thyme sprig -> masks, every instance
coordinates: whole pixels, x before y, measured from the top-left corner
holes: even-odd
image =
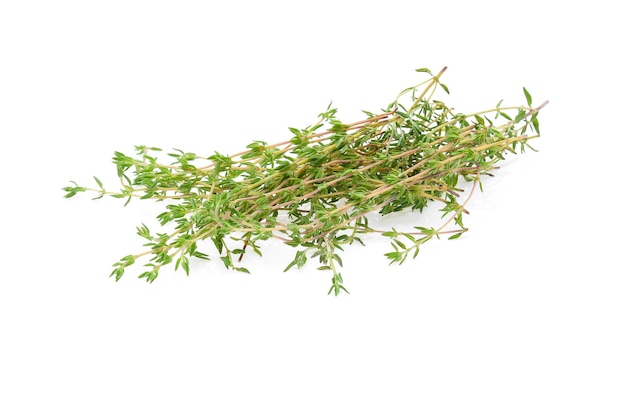
[[[173,264],[175,270],[182,268],[188,275],[192,259],[209,259],[209,254],[200,250],[203,241],[211,240],[225,268],[250,273],[242,264],[242,256],[251,251],[261,256],[261,242],[275,238],[296,249],[295,256],[285,269],[302,268],[309,259],[317,258],[320,270],[329,270],[333,281],[328,294],[346,291],[339,268],[343,265],[340,253],[347,244],[364,244],[361,235],[371,233],[389,238],[392,250],[384,254],[390,263],[403,263],[409,256],[416,257],[425,242],[446,235],[451,239],[459,238],[467,229],[463,223],[466,204],[477,186],[481,188],[481,177],[490,173],[506,154],[531,148],[526,142],[539,135],[538,112],[545,104],[533,108],[531,94],[523,88],[527,105],[505,107],[499,102],[494,108],[471,114],[459,113],[433,97],[438,87],[448,93],[448,88],[440,80],[445,68],[435,75],[425,68],[416,70],[429,76],[426,80],[403,91],[380,113],[365,112],[365,119],[347,124],[338,119],[332,104],[320,115],[317,123],[301,129],[290,128],[292,136],[289,140],[274,144],[254,140],[244,151],[228,156],[216,152],[206,157],[176,149],[166,155],[173,160],[166,164],[160,162],[163,151],[157,147],[135,146],[136,156],[115,152],[113,160],[121,183],[120,190],[110,191],[94,176],[97,187],[69,186],[64,188],[66,198],[81,192],[94,192],[97,199],[107,195],[125,200],[125,205],[135,198],[165,202],[165,209],[156,218],[166,232],[154,233],[144,224],[137,228],[137,234],[146,240],[146,251],[125,256],[115,263],[111,276],[119,280],[129,266],[145,256],[147,269],[138,276],[153,283],[162,267]],[[441,203],[444,222],[436,227],[415,226],[411,232],[369,226],[368,215],[377,212],[383,215],[410,209],[421,211],[431,202]],[[470,194],[461,202],[459,178],[474,182]]]

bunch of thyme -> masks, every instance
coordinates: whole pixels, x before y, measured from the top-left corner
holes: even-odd
[[[320,270],[328,270],[333,277],[329,293],[347,292],[338,268],[343,263],[339,254],[347,244],[363,243],[360,234],[377,233],[390,239],[392,250],[385,254],[390,263],[403,263],[409,256],[416,257],[425,242],[447,234],[451,240],[459,237],[468,229],[462,224],[468,197],[461,203],[458,182],[460,177],[473,182],[472,194],[483,174],[488,174],[507,152],[524,151],[528,140],[539,135],[538,111],[544,106],[532,107],[532,97],[524,87],[527,106],[502,107],[500,101],[495,108],[476,113],[462,114],[433,98],[436,88],[449,89],[439,80],[445,69],[434,75],[426,68],[416,70],[429,76],[427,80],[405,90],[379,114],[365,112],[367,118],[350,124],[342,123],[330,105],[316,124],[302,129],[290,128],[292,136],[289,140],[271,145],[261,141],[250,142],[245,151],[228,156],[218,153],[205,157],[179,150],[166,154],[174,160],[167,165],[158,161],[161,149],[137,145],[135,158],[116,151],[113,159],[122,185],[119,191],[107,191],[100,180],[94,176],[97,187],[89,188],[75,184],[64,188],[66,198],[87,191],[97,193],[95,199],[107,195],[126,200],[126,205],[134,198],[166,201],[164,211],[157,216],[158,222],[169,230],[155,234],[144,224],[137,228],[137,233],[146,240],[144,252],[125,256],[115,263],[111,276],[119,281],[127,268],[143,257],[147,257],[146,270],[138,276],[152,283],[163,266],[172,264],[189,274],[191,259],[209,259],[209,254],[200,250],[203,240],[211,239],[225,268],[250,273],[241,263],[243,255],[251,251],[261,256],[261,242],[274,237],[297,249],[295,256],[285,269],[302,268],[310,258],[318,258]],[[414,227],[414,232],[402,232],[392,228],[373,228],[368,221],[368,215],[376,211],[383,215],[408,209],[422,211],[430,201],[441,203],[444,222],[436,227]]]

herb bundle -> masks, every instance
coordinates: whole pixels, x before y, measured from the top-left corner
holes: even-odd
[[[166,154],[174,161],[165,164],[156,159],[163,151],[156,147],[136,146],[136,157],[116,152],[113,159],[121,184],[120,191],[110,191],[94,176],[97,187],[89,188],[76,184],[63,188],[68,198],[80,192],[96,192],[96,199],[108,195],[125,200],[127,205],[133,198],[163,201],[166,207],[156,218],[166,232],[153,232],[143,223],[136,232],[146,240],[144,252],[125,256],[115,263],[111,276],[119,280],[127,269],[141,258],[146,258],[145,270],[138,276],[152,283],[163,266],[171,265],[188,273],[193,259],[210,259],[202,241],[211,240],[225,268],[250,273],[242,264],[244,254],[251,252],[261,255],[262,242],[273,237],[296,249],[294,258],[285,269],[302,268],[309,259],[317,258],[320,270],[329,270],[332,282],[329,293],[347,292],[339,268],[343,264],[339,253],[353,243],[363,244],[362,234],[375,233],[390,239],[391,250],[384,254],[391,263],[403,263],[409,256],[416,257],[425,242],[444,235],[452,239],[460,237],[467,229],[463,223],[465,204],[480,182],[508,152],[524,151],[528,140],[539,135],[538,111],[546,104],[533,108],[531,94],[524,88],[527,106],[497,107],[481,112],[468,114],[458,113],[433,97],[437,89],[449,90],[440,80],[445,68],[435,76],[427,69],[416,70],[429,76],[426,80],[401,92],[398,97],[378,114],[367,112],[364,120],[347,124],[336,118],[336,110],[330,106],[320,115],[318,123],[302,129],[289,128],[293,137],[276,145],[258,141],[251,142],[245,151],[231,155],[215,153],[207,157],[179,150]],[[441,203],[442,223],[433,227],[417,226],[409,233],[390,228],[372,228],[367,216],[377,212],[383,215],[410,209],[422,211],[431,202]],[[459,178],[473,182],[470,195],[461,202]]]

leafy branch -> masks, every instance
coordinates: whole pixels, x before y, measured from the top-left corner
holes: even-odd
[[[539,136],[538,113],[548,102],[535,107],[528,89],[523,88],[526,106],[502,106],[502,100],[493,108],[470,114],[458,113],[433,96],[437,89],[450,90],[440,80],[445,68],[433,75],[428,69],[417,69],[428,79],[403,91],[380,113],[365,112],[366,119],[346,124],[336,117],[337,110],[329,105],[315,124],[301,129],[290,128],[291,139],[274,144],[254,140],[244,151],[229,156],[218,153],[204,156],[176,149],[166,154],[170,161],[162,164],[163,151],[157,147],[135,146],[135,157],[116,151],[113,159],[120,182],[120,190],[108,191],[96,176],[96,187],[83,187],[74,182],[63,189],[67,198],[86,192],[95,193],[94,200],[107,196],[125,200],[125,205],[134,199],[164,201],[165,209],[155,218],[167,232],[153,234],[145,224],[137,228],[138,235],[147,241],[143,252],[123,257],[113,265],[112,276],[117,282],[129,267],[142,258],[148,259],[139,277],[153,283],[162,267],[172,265],[189,275],[191,259],[210,259],[210,254],[197,248],[209,238],[225,268],[245,273],[250,271],[239,264],[250,250],[262,257],[261,242],[275,238],[296,249],[295,257],[284,270],[303,268],[312,257],[320,261],[318,269],[331,271],[332,284],[328,294],[347,292],[338,268],[344,266],[340,254],[345,245],[363,244],[362,234],[378,234],[390,239],[392,250],[384,254],[391,264],[405,262],[409,256],[416,258],[423,243],[443,235],[455,240],[468,230],[462,223],[467,203],[477,187],[481,188],[481,177],[490,173],[507,154],[526,151],[528,141]],[[415,231],[402,232],[392,228],[371,228],[367,217],[377,212],[383,215],[408,210],[421,212],[430,203],[440,203],[444,221],[436,227],[414,226]],[[474,183],[469,195],[461,202],[460,178]]]

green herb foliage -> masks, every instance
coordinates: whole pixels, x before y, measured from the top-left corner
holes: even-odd
[[[527,106],[502,107],[500,101],[495,108],[472,114],[459,113],[433,97],[437,89],[449,90],[440,80],[445,68],[435,76],[427,69],[416,70],[428,76],[423,82],[404,91],[380,113],[365,112],[365,119],[347,125],[336,117],[337,110],[329,105],[315,124],[302,129],[290,128],[291,139],[275,144],[255,140],[242,152],[230,156],[217,153],[204,157],[180,149],[167,153],[171,163],[161,164],[162,149],[137,145],[135,157],[116,152],[113,159],[122,186],[118,191],[108,191],[99,179],[94,177],[97,187],[89,188],[76,184],[63,188],[68,198],[82,192],[94,192],[96,199],[107,195],[122,199],[127,204],[134,198],[163,202],[164,209],[156,218],[165,231],[157,234],[144,225],[137,228],[137,234],[146,240],[144,252],[123,257],[113,265],[112,277],[119,280],[127,269],[141,258],[147,260],[139,277],[153,283],[162,267],[171,265],[188,273],[193,259],[209,259],[209,254],[200,250],[210,240],[225,268],[250,273],[241,263],[244,255],[251,252],[261,255],[262,242],[274,237],[295,249],[295,257],[284,270],[303,268],[311,259],[319,262],[319,269],[331,272],[330,295],[347,292],[339,269],[343,264],[340,254],[346,245],[363,244],[362,234],[377,233],[389,239],[392,249],[385,254],[390,263],[402,263],[410,256],[415,258],[426,241],[442,236],[457,239],[468,229],[463,225],[465,205],[484,174],[488,174],[506,154],[526,150],[528,140],[539,136],[538,112],[544,105],[533,107],[531,94],[523,88]],[[414,227],[415,231],[403,233],[393,228],[372,228],[367,216],[377,212],[383,215],[406,210],[422,211],[431,201],[442,204],[443,220],[437,227]],[[474,182],[470,195],[461,202],[459,177]]]

